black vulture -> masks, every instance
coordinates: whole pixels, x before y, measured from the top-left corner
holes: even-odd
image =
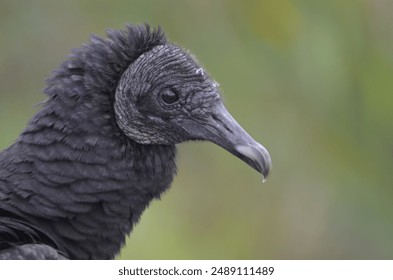
[[[0,153],[0,259],[113,259],[119,252],[129,234],[145,209],[153,199],[157,199],[170,186],[176,171],[176,144],[192,140],[207,140],[219,145],[244,161],[267,177],[271,164],[270,156],[265,148],[250,137],[230,115],[223,105],[217,84],[188,51],[168,42],[161,28],[153,29],[147,25],[129,25],[122,30],[108,30],[106,39],[93,35],[89,42],[74,50],[47,81],[45,92],[47,99],[15,142]]]

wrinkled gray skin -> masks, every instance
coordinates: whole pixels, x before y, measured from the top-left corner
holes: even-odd
[[[147,26],[129,26],[123,30],[110,30],[106,39],[94,36],[89,43],[74,51],[70,56],[52,75],[45,90],[48,99],[13,145],[0,153],[0,259],[113,259],[124,244],[126,235],[130,233],[149,203],[169,188],[176,172],[175,156],[176,150],[175,144],[191,140],[205,140],[214,142],[235,155],[267,177],[271,163],[269,154],[263,146],[254,141],[236,122],[223,106],[216,84],[187,52],[167,42],[164,34],[159,30],[152,30]]]

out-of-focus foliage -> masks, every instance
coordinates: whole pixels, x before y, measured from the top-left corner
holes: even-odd
[[[11,144],[37,109],[34,105],[45,98],[42,94],[45,79],[73,48],[86,41],[91,33],[103,35],[106,28],[122,28],[126,22],[161,24],[171,40],[191,50],[221,85],[227,107],[250,134],[270,150],[273,161],[273,171],[267,183],[262,184],[261,176],[242,162],[218,147],[208,143],[186,143],[179,146],[178,175],[171,189],[158,201],[153,202],[134,231],[120,257],[125,259],[302,259],[393,258],[393,2],[389,0],[321,1],[308,0],[214,1],[152,1],[21,1],[1,0],[0,6],[0,149]]]

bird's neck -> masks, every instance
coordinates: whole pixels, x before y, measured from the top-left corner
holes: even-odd
[[[30,213],[23,213],[40,223],[59,244],[64,244],[63,249],[71,258],[88,259],[108,259],[116,256],[130,231],[152,199],[157,198],[169,187],[176,172],[175,159],[175,145],[141,145],[127,138],[113,125],[115,121],[108,109],[107,116],[97,115],[85,103],[75,107],[70,107],[68,113],[63,115],[62,105],[64,101],[51,99],[32,120],[17,142],[16,147],[23,150],[23,156],[20,160],[21,164],[28,164],[34,181],[31,186],[23,186],[23,191],[31,194],[22,203],[18,210],[24,212],[24,203]],[[26,175],[26,181],[32,177]]]
[[[56,69],[48,80],[45,92],[49,99],[43,106],[42,110],[36,115],[14,145],[3,154],[6,160],[0,162],[2,179],[7,178],[8,182],[0,182],[0,200],[4,198],[1,194],[7,193],[6,199],[11,211],[28,220],[36,223],[40,229],[56,241],[71,258],[85,258],[104,259],[113,258],[119,251],[127,236],[151,200],[158,197],[170,184],[175,173],[175,145],[141,145],[127,138],[116,125],[113,107],[116,87],[121,75],[135,59],[155,46],[167,43],[165,38],[158,33],[153,36],[143,36],[144,32],[135,31],[135,35],[125,38],[124,32],[112,32],[110,38],[103,40],[94,36],[90,43],[73,51],[69,58]]]

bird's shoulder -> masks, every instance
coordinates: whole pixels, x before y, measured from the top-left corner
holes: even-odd
[[[41,244],[23,244],[25,245],[16,246],[0,251],[0,260],[66,260],[67,258],[55,249],[47,245]]]
[[[41,229],[27,221],[21,216],[8,210],[6,210],[0,207],[0,259],[65,259],[65,256],[57,250],[57,246],[53,239]]]

